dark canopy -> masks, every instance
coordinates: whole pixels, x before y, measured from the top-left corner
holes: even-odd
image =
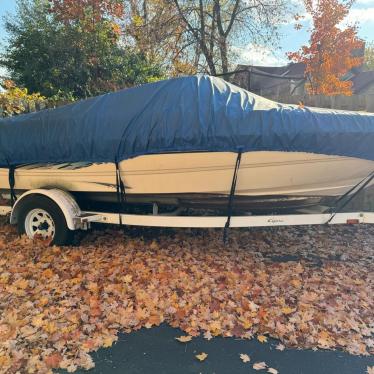
[[[218,78],[206,76],[193,76],[162,81],[107,94],[62,107],[0,120],[0,166],[15,165],[27,163],[97,162],[115,162],[141,155],[171,152],[216,151],[258,151],[262,150],[291,152],[298,151],[335,155],[350,156],[374,160],[374,115],[370,114],[322,109],[300,108],[296,106],[279,104],[255,95]]]

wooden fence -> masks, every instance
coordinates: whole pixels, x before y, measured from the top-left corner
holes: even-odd
[[[369,94],[365,95],[340,96],[306,95],[283,95],[265,96],[268,98],[275,101],[288,104],[298,104],[302,102],[307,106],[325,108],[337,109],[353,111],[365,111],[369,112],[374,113],[374,94]]]

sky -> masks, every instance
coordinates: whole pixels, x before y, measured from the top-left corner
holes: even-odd
[[[288,61],[285,55],[286,52],[298,50],[301,46],[308,43],[308,29],[310,26],[310,19],[306,16],[303,22],[303,26],[302,30],[295,30],[293,22],[282,25],[280,29],[281,35],[278,48],[272,48],[264,46],[250,44],[242,46],[236,46],[235,51],[237,55],[237,63],[245,64],[274,66],[286,64]],[[356,0],[355,4],[351,10],[347,22],[350,23],[357,22],[359,25],[359,36],[366,41],[370,42],[374,42],[374,0]],[[16,0],[0,0],[0,41],[7,37],[1,21],[5,14],[14,14]],[[297,3],[302,4],[302,0],[293,0]],[[304,13],[301,7],[299,13]],[[5,72],[0,70],[0,75]]]

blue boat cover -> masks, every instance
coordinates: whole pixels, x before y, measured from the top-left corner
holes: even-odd
[[[321,109],[303,108],[293,105],[284,105],[265,99],[217,78],[206,76],[192,76],[158,82],[99,96],[58,108],[7,118],[0,120],[0,167],[30,163],[97,162],[115,162],[141,155],[172,152],[215,151],[298,151],[332,155],[350,156],[374,160],[374,114]]]

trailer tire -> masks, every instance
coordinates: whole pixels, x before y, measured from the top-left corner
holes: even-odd
[[[31,238],[37,235],[48,236],[52,236],[51,245],[61,246],[70,244],[73,237],[73,231],[68,228],[65,217],[59,206],[54,201],[47,197],[40,195],[32,195],[25,197],[25,200],[21,202],[18,213],[17,222],[18,231],[20,235],[26,234]]]

